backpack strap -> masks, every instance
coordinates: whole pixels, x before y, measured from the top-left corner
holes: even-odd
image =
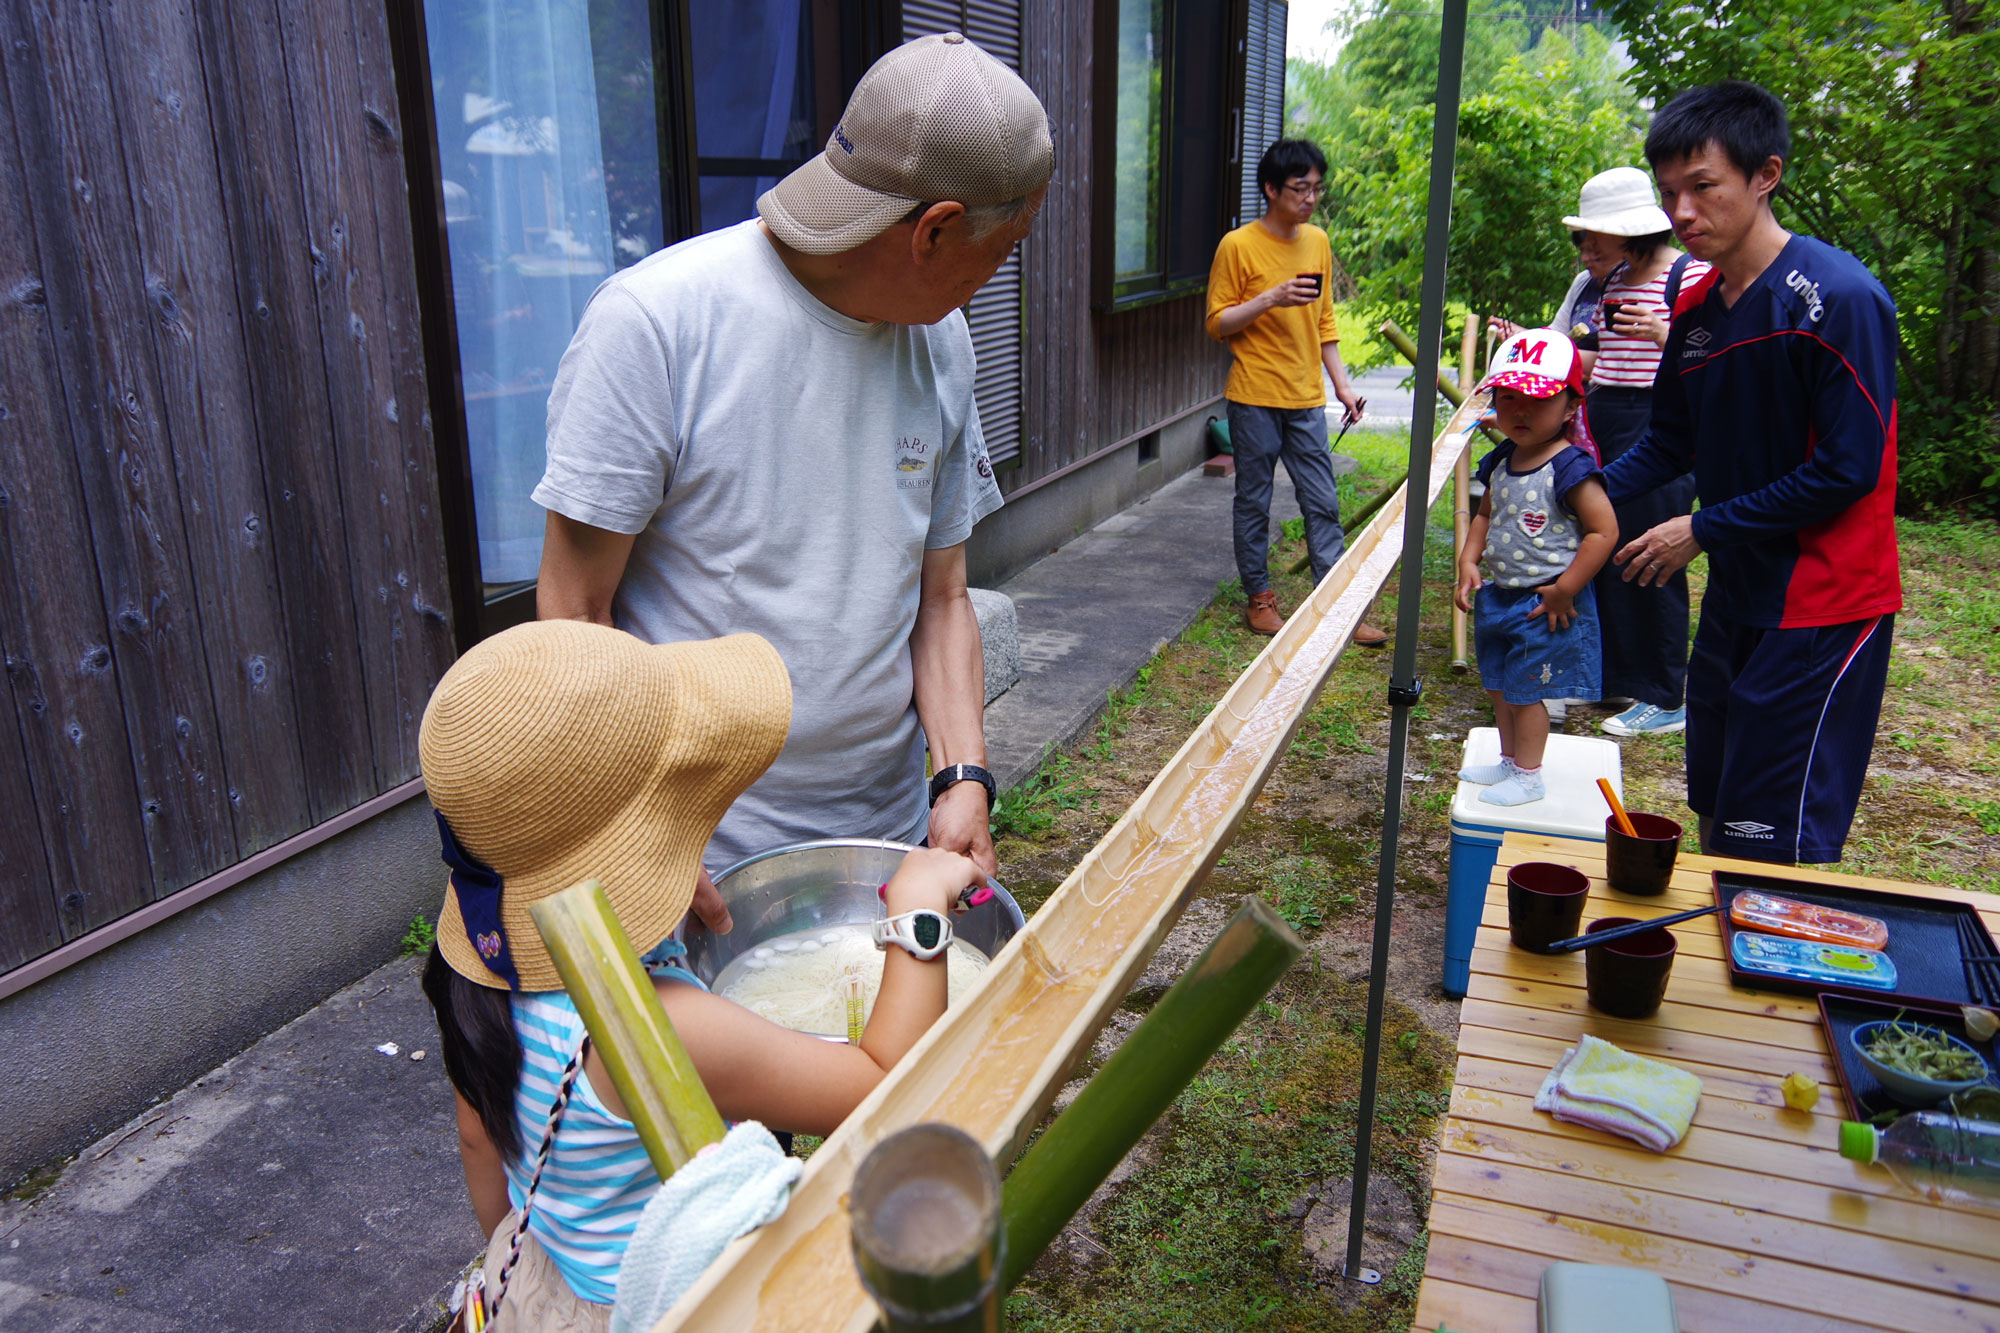
[[[1669,323],[1671,321],[1686,270],[1691,261],[1691,255],[1682,253],[1671,263],[1663,296],[1663,300],[1669,312]]]

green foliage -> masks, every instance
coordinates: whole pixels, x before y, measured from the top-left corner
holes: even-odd
[[[1539,319],[1554,306],[1576,269],[1575,253],[1560,219],[1573,210],[1580,183],[1598,171],[1639,161],[1639,109],[1605,38],[1588,27],[1574,39],[1552,28],[1530,49],[1526,20],[1472,23],[1455,176],[1450,282],[1452,300],[1480,313]],[[1363,302],[1412,329],[1416,324],[1428,192],[1438,20],[1399,9],[1361,23],[1335,70],[1306,66],[1294,81],[1303,132],[1322,136],[1330,152],[1330,187],[1322,206],[1326,225]]]
[[[2000,397],[2000,301],[1993,276],[2000,271],[2000,135],[1993,110],[1994,69],[2000,64],[2000,9],[1981,0],[1684,0],[1663,6],[1647,0],[1613,0],[1609,7],[1630,40],[1638,89],[1661,104],[1686,88],[1729,77],[1755,80],[1784,100],[1791,117],[1794,149],[1776,205],[1783,223],[1853,252],[1886,284],[1898,305],[1901,327],[1901,498],[1906,505],[1959,504],[2000,512],[2000,429],[1993,406]]]
[[[435,924],[428,916],[419,915],[414,917],[399,945],[399,951],[402,956],[419,957],[427,955],[435,943]]]

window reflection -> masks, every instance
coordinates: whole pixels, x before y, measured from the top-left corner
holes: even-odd
[[[663,242],[652,31],[646,0],[426,0],[425,12],[482,577],[489,600],[536,578],[545,516],[529,497],[545,466],[545,418],[548,390],[585,303],[602,278],[658,249]]]
[[[1114,275],[1119,280],[1156,273],[1160,270],[1158,216],[1160,116],[1163,88],[1164,0],[1119,0],[1118,23],[1116,124],[1114,166]]]
[[[839,107],[821,107],[823,91],[839,95],[836,34],[813,21],[815,5],[797,0],[740,0],[730,4],[693,5],[690,10],[696,129],[702,230],[713,231],[755,216],[757,198],[795,167],[819,153]]]

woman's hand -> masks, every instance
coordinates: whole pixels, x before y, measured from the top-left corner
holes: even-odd
[[[1575,595],[1563,589],[1558,582],[1536,588],[1536,592],[1541,595],[1541,600],[1530,607],[1526,613],[1529,618],[1545,618],[1550,632],[1556,632],[1568,629],[1576,620]]]
[[[1512,337],[1519,331],[1519,327],[1512,321],[1504,317],[1494,316],[1489,321],[1489,328],[1503,341]]]
[[[1458,609],[1469,614],[1474,611],[1473,600],[1483,582],[1476,565],[1461,562],[1458,568],[1458,577],[1454,592],[1454,602]]]
[[[1649,340],[1657,346],[1664,347],[1668,335],[1669,323],[1656,312],[1629,300],[1620,304],[1614,315],[1615,331],[1622,336]]]

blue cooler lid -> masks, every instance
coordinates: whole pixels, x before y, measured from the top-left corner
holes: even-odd
[[[1483,841],[1496,840],[1506,831],[1530,832],[1602,842],[1603,824],[1610,811],[1595,784],[1599,777],[1608,779],[1623,801],[1621,750],[1614,740],[1551,734],[1547,744],[1543,772],[1547,794],[1544,800],[1507,808],[1478,800],[1485,787],[1459,781],[1450,812],[1452,835]],[[1469,732],[1464,752],[1465,765],[1485,765],[1499,762],[1498,729],[1484,726]]]

